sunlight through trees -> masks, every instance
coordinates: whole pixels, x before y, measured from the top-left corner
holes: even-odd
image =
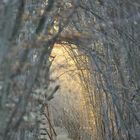
[[[57,140],[61,139],[84,140],[136,140],[140,139],[140,71],[140,2],[136,0],[60,0],[2,0],[0,2],[0,140]]]

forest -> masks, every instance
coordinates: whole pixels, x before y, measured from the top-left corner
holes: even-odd
[[[0,0],[0,140],[140,140],[140,0]]]

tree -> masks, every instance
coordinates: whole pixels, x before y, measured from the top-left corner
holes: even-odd
[[[95,127],[95,136],[97,140],[106,139],[127,139],[137,139],[140,137],[137,132],[140,126],[139,110],[140,68],[139,66],[140,62],[139,55],[140,51],[139,42],[139,33],[140,28],[139,21],[139,2],[134,0],[133,4],[130,0],[112,0],[107,1],[97,0],[69,0],[65,1],[59,0],[55,1],[51,0],[46,1],[24,0],[4,0],[0,2],[0,76],[0,128],[0,133],[1,139],[8,140],[15,140],[19,133],[25,125],[24,118],[32,109],[37,107],[39,103],[32,98],[34,91],[40,87],[44,87],[48,88],[50,82],[49,71],[53,58],[50,57],[54,44],[69,44],[70,48],[70,53],[74,55],[74,59],[77,66],[81,71],[80,75],[84,90],[88,93],[88,102],[93,108]],[[84,54],[82,58],[78,55],[81,53],[76,53],[73,51],[72,44],[76,45],[78,50]],[[85,65],[87,68],[85,72],[81,68]],[[33,127],[36,134],[37,127]]]

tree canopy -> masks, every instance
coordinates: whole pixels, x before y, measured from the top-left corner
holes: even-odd
[[[68,97],[74,102],[69,102],[65,110],[58,110],[63,114],[62,121],[68,132],[71,137],[76,140],[92,140],[93,138],[96,140],[136,140],[140,138],[139,132],[140,128],[140,55],[140,2],[135,0],[71,0],[2,0],[0,2],[0,139],[5,140],[17,140],[38,139],[39,131],[39,124],[40,114],[49,113],[48,105],[50,100],[54,98],[54,94],[65,84],[66,79],[75,78],[75,82],[80,83],[79,92],[83,99],[82,110],[75,108],[79,106],[75,103],[73,97],[81,99],[73,94],[79,90],[66,84],[71,92]],[[57,74],[53,77],[55,67],[57,72],[63,70],[60,76],[68,74],[63,82],[60,83],[61,79]],[[56,60],[58,51],[62,52],[65,62]],[[54,132],[52,126],[49,122],[50,130],[49,139],[53,140],[52,136]],[[82,118],[83,116],[89,120],[87,122]],[[54,66],[56,61],[59,65]],[[61,99],[59,97],[57,101]]]

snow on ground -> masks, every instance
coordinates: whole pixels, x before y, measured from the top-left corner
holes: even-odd
[[[57,140],[73,140],[69,138],[68,135],[67,131],[63,128],[59,127],[55,127],[55,128],[57,135]]]

